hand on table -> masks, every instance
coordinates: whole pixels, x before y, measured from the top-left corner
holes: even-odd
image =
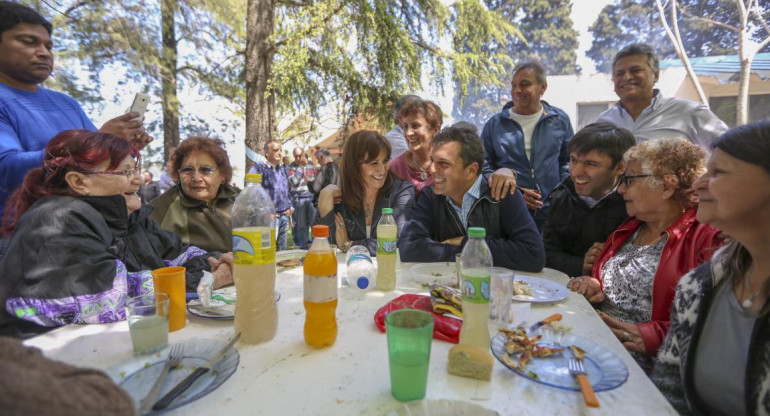
[[[520,187],[519,189],[522,191],[525,203],[529,209],[533,211],[538,209],[543,206],[543,202],[541,200],[541,194],[537,190],[533,189]]]
[[[598,280],[589,276],[582,276],[580,277],[571,278],[567,284],[567,288],[574,292],[584,295],[589,302],[594,303],[604,302],[605,296],[601,289],[600,284]]]
[[[647,350],[642,337],[641,332],[635,324],[621,321],[613,318],[600,311],[599,315],[601,318],[608,326],[613,333],[621,342],[626,349],[630,351],[647,354]]]
[[[213,289],[217,289],[226,286],[234,284],[233,273],[233,256],[232,251],[221,255],[219,259],[213,257],[209,257],[208,260],[211,267],[211,272],[214,278],[213,285]]]
[[[460,247],[464,238],[463,236],[453,238],[442,241],[442,244],[446,244]]]
[[[489,178],[489,185],[493,200],[502,200],[505,196],[514,194],[516,190],[516,178],[510,168],[500,168],[491,174]]]
[[[584,257],[584,261],[582,269],[584,275],[591,275],[592,270],[596,259],[603,249],[605,243],[596,242],[589,248]]]

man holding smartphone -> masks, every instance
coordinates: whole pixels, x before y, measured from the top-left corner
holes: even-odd
[[[76,101],[67,95],[44,88],[40,85],[51,75],[54,65],[52,34],[52,25],[33,9],[8,1],[0,1],[0,217],[4,213],[6,200],[15,189],[19,187],[28,171],[42,165],[44,146],[59,132],[71,129],[97,130]],[[141,120],[132,121],[141,114],[132,112],[107,121],[99,130],[122,137],[139,149],[143,148],[153,139],[145,133]]]

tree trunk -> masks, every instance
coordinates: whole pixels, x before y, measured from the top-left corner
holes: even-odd
[[[255,164],[253,157],[249,157],[250,151],[262,154],[264,144],[273,139],[274,117],[274,97],[268,93],[268,84],[274,53],[273,46],[270,42],[274,27],[274,0],[248,0],[247,9],[246,79],[246,135],[245,140],[246,150],[246,167],[247,171]]]
[[[179,110],[180,106],[177,94],[177,41],[175,35],[175,14],[178,8],[178,0],[162,0],[161,4],[162,44],[161,60],[162,96],[164,143],[164,161],[168,161],[171,148],[178,146],[180,140],[179,123]]]

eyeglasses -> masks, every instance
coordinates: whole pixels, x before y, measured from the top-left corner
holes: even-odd
[[[628,187],[630,186],[632,180],[638,178],[642,178],[654,176],[650,174],[642,175],[626,175],[624,172],[619,178],[619,184],[625,184],[627,188]]]
[[[137,166],[132,169],[112,171],[80,171],[80,173],[87,174],[102,174],[117,175],[121,175],[125,176],[129,181],[135,176],[141,175],[142,170],[141,166]]]
[[[207,177],[212,175],[218,168],[207,166],[202,166],[198,168],[197,167],[197,172],[202,176]],[[193,176],[196,170],[196,168],[191,166],[182,167],[179,171],[179,174],[183,176]]]

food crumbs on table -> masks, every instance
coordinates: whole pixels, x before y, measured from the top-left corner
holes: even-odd
[[[151,366],[150,362],[146,362],[145,361],[144,366],[145,369],[150,367]]]
[[[125,378],[125,371],[121,371],[120,373],[119,371],[119,374],[122,380],[123,379]]]
[[[343,402],[343,400],[338,398],[336,399],[335,399],[337,404],[342,404]]]
[[[431,275],[436,277],[440,277],[443,275],[439,272],[432,272]]]
[[[533,371],[529,371],[527,374],[528,376],[534,380],[540,380],[539,376]]]

